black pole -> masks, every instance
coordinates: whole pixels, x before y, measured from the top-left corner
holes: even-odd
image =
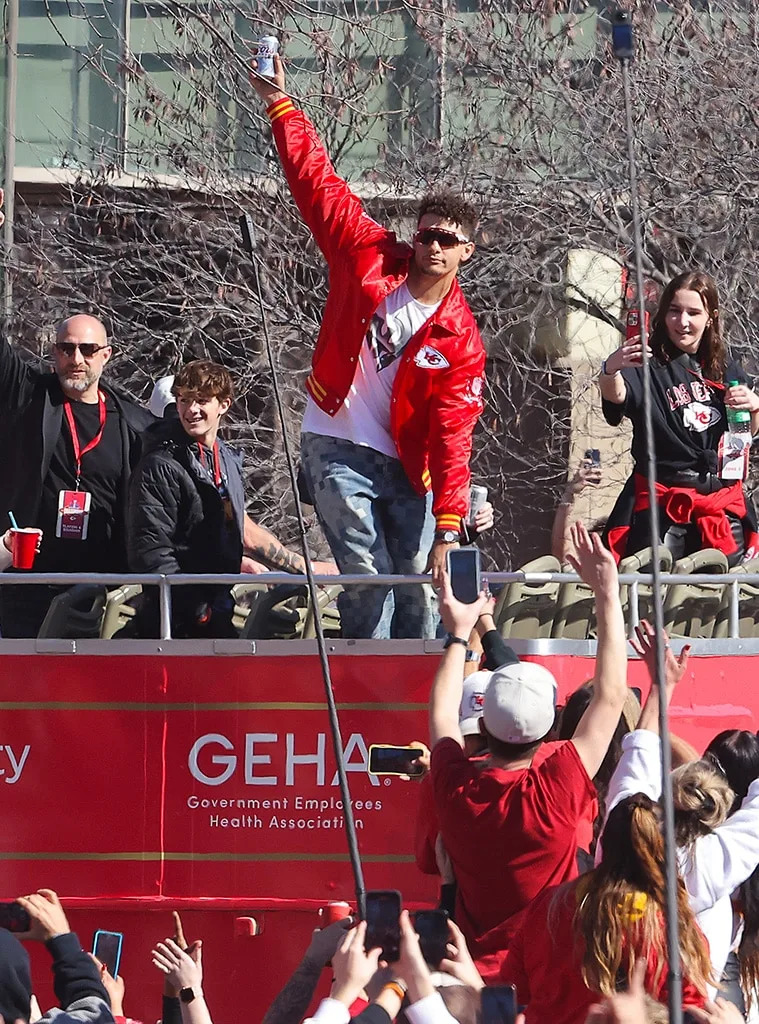
[[[239,219],[244,247],[249,254],[254,271],[255,286],[261,314],[264,337],[278,415],[282,432],[283,442],[297,518],[306,573],[308,593],[314,613],[316,637],[327,704],[330,729],[336,761],[339,784],[343,806],[345,831],[354,881],[356,900],[360,918],[365,919],[365,887],[347,776],[343,759],[343,746],[321,616],[318,605],[318,592],[307,542],[307,533],[297,483],[296,471],[288,437],[287,428],[260,280],[257,256],[255,250],[255,232],[251,216],[243,213]]]
[[[641,341],[643,348],[643,406],[647,464],[647,481],[650,523],[650,541],[652,552],[653,601],[656,661],[655,668],[655,683],[659,691],[659,726],[661,745],[661,798],[664,822],[667,950],[669,966],[668,981],[668,1003],[670,1024],[682,1024],[682,980],[678,920],[678,875],[674,823],[674,809],[671,782],[671,752],[666,695],[664,623],[658,552],[660,523],[656,492],[656,455],[652,423],[652,402],[643,265],[643,237],[637,178],[636,141],[632,110],[632,97],[630,64],[634,56],[634,42],[629,12],[619,12],[615,16],[612,35],[614,52],[621,64],[625,109],[629,183],[632,215],[636,281]]]

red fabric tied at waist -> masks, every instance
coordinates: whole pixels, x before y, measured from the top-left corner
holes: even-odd
[[[683,525],[692,522],[698,527],[704,548],[715,548],[727,555],[733,554],[737,547],[726,513],[731,512],[741,520],[748,514],[741,480],[734,483],[710,494],[700,494],[694,488],[680,487],[668,487],[656,481],[656,502],[673,522]],[[635,499],[634,512],[649,509],[648,481],[643,476],[635,474]]]

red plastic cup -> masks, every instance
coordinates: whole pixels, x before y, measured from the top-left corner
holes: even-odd
[[[335,922],[351,916],[351,909],[349,903],[342,901],[329,902],[326,906],[321,907],[319,911],[322,927],[325,927]]]
[[[32,569],[42,531],[36,528],[13,528],[11,532],[11,550],[13,567],[19,569]]]

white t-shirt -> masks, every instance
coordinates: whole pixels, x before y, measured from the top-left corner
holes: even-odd
[[[411,338],[437,310],[440,304],[426,305],[412,297],[405,282],[384,299],[374,314],[360,351],[356,373],[344,403],[333,417],[323,412],[309,395],[301,431],[348,440],[356,444],[369,447],[394,458],[398,457],[390,430],[390,410],[392,390],[402,351]]]

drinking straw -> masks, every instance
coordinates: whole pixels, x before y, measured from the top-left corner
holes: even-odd
[[[17,522],[14,515],[12,511],[8,511],[8,516],[12,527],[15,531],[19,529]]]

